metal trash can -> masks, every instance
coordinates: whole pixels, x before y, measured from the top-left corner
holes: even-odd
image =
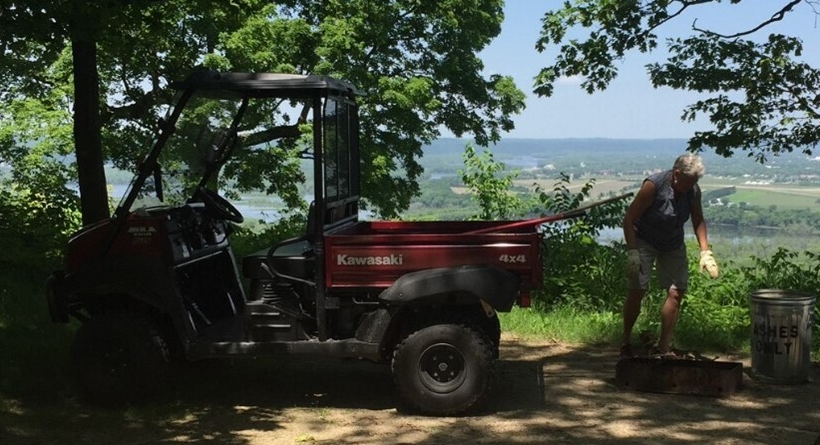
[[[810,357],[813,317],[816,297],[812,294],[797,291],[774,289],[760,289],[750,293],[752,322],[751,349],[751,377],[763,382],[782,384],[795,384],[807,382],[809,378]]]

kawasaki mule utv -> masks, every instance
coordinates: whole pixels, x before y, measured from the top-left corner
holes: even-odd
[[[75,339],[71,360],[81,392],[96,402],[128,402],[144,396],[169,373],[175,356],[189,360],[220,357],[304,354],[365,359],[390,365],[399,394],[412,407],[430,414],[447,415],[465,412],[483,399],[493,378],[501,334],[497,312],[510,311],[514,304],[529,305],[529,292],[542,282],[539,221],[386,222],[360,220],[360,158],[357,89],[349,83],[327,77],[307,75],[224,73],[200,71],[171,86],[178,91],[176,102],[161,121],[156,142],[140,164],[132,183],[110,219],[85,227],[69,241],[63,269],[54,273],[46,283],[51,320],[66,324],[71,316],[82,322]],[[304,107],[298,122],[312,125],[302,154],[313,161],[313,198],[303,235],[267,246],[237,262],[231,247],[232,225],[244,222],[240,210],[215,191],[215,179],[224,163],[242,150],[256,150],[247,135],[271,130],[273,117]],[[296,131],[290,135],[304,142],[306,135]]]

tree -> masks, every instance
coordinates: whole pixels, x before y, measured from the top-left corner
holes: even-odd
[[[501,219],[510,219],[518,215],[524,207],[522,200],[511,189],[517,176],[517,172],[505,174],[506,165],[495,160],[492,152],[486,150],[478,155],[472,145],[467,145],[463,155],[465,169],[459,171],[465,186],[469,189],[472,199],[478,202],[481,213],[475,217],[480,220]]]
[[[6,242],[8,255],[0,255],[0,263],[33,265],[42,262],[42,255],[55,256],[69,232],[73,231],[79,223],[76,195],[66,188],[67,181],[76,175],[62,160],[72,149],[70,98],[70,88],[66,84],[56,85],[52,78],[65,67],[59,61],[65,46],[60,33],[49,14],[52,3],[34,1],[21,5],[11,2],[3,2],[0,12],[0,48],[4,57],[0,60],[0,189],[0,237]]]
[[[101,21],[100,12],[104,10],[97,2],[88,3],[75,0],[68,23],[68,31],[70,36],[73,72],[74,100],[74,116],[73,131],[78,173],[78,183],[81,199],[82,222],[86,225],[107,218],[109,213],[101,138],[99,75],[97,69],[97,53],[96,42],[100,34],[99,24]]]
[[[166,87],[200,65],[219,70],[328,74],[347,79],[369,93],[361,102],[364,195],[371,208],[386,217],[398,214],[418,192],[419,159],[422,145],[436,139],[444,127],[457,135],[470,134],[482,145],[498,140],[502,132],[513,128],[512,116],[523,108],[524,95],[507,76],[482,77],[482,65],[476,54],[500,32],[502,0],[448,0],[439,2],[351,0],[284,0],[274,4],[260,0],[239,0],[231,2],[167,0],[123,3],[100,14],[102,27],[95,40],[100,93],[100,121],[103,161],[129,171],[152,138],[172,92]],[[52,129],[63,126],[72,101],[43,100],[69,91],[73,72],[66,52],[71,35],[51,29],[62,29],[70,2],[45,2],[31,7],[18,7],[16,15],[32,14],[28,31],[19,26],[0,31],[0,42],[7,57],[0,65],[0,77],[11,80],[1,94],[10,101],[0,104],[1,125]],[[269,192],[298,198],[298,149],[271,139],[252,138],[253,142],[268,144],[266,150],[245,152],[223,170],[222,181],[236,186],[239,191],[262,188]],[[41,137],[19,133],[15,137],[0,140],[0,153],[17,171],[20,158],[40,146],[39,159],[44,161],[57,154],[66,157],[65,146],[56,149]],[[20,104],[34,99],[45,113],[21,112]],[[68,169],[66,181],[76,178],[76,170]],[[10,44],[27,48],[27,52],[17,53]],[[32,78],[48,79],[32,88]],[[0,24],[15,22],[13,17],[3,17]],[[27,32],[37,38],[21,38]]]
[[[499,140],[502,132],[514,128],[511,116],[523,109],[524,95],[507,76],[495,76],[485,79],[481,73],[483,66],[476,54],[498,34],[503,17],[500,0],[449,0],[436,2],[351,0],[318,3],[291,1],[280,7],[270,6],[225,40],[211,61],[214,65],[254,71],[288,71],[327,74],[347,79],[368,93],[361,101],[363,190],[371,208],[383,216],[393,217],[408,206],[412,197],[418,194],[417,179],[422,171],[418,161],[422,146],[438,137],[443,127],[458,135],[472,134],[480,146]]]
[[[73,114],[73,138],[79,191],[82,197],[81,204],[83,221],[86,225],[109,216],[101,139],[99,79],[97,69],[97,53],[96,42],[105,27],[124,5],[116,2],[103,3],[78,1],[55,1],[6,2],[0,14],[0,42],[5,59],[2,76],[8,81],[0,94],[7,100],[41,100],[55,89],[53,65],[65,56],[66,48],[70,49],[73,70],[62,72],[71,79],[74,100],[65,102],[71,107],[67,111]],[[35,146],[44,141],[20,141]]]
[[[765,38],[757,40],[767,27],[794,12],[801,3],[817,12],[814,0],[771,1],[772,16],[739,32],[723,33],[716,30],[698,28],[696,19],[692,24],[690,36],[667,39],[668,58],[663,62],[651,63],[647,68],[652,86],[711,93],[710,97],[687,106],[681,119],[693,120],[700,114],[706,114],[715,128],[695,133],[689,141],[689,150],[698,152],[708,148],[725,157],[731,157],[738,149],[764,163],[767,156],[797,150],[810,154],[820,141],[820,71],[799,59],[802,54],[802,43],[798,38],[772,33]],[[537,51],[544,52],[553,44],[560,45],[554,62],[541,70],[535,80],[535,92],[541,96],[551,96],[555,80],[563,76],[583,75],[582,87],[589,93],[606,88],[618,73],[616,64],[632,50],[649,53],[658,48],[658,31],[672,20],[680,20],[685,12],[694,12],[695,8],[721,0],[645,0],[641,1],[577,0],[544,15],[542,32],[536,44]],[[567,32],[575,26],[590,31],[584,39],[570,39]],[[731,0],[727,10],[744,0]]]

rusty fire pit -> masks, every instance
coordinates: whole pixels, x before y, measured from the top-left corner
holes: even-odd
[[[742,386],[743,366],[740,362],[725,362],[708,360],[664,359],[644,357],[635,358],[621,359],[616,366],[616,378],[617,384],[620,388],[640,391],[725,397],[732,394]]]

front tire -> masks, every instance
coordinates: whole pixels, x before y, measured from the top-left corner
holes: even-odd
[[[105,406],[117,406],[129,403],[138,403],[166,388],[171,373],[171,359],[168,346],[156,324],[147,316],[134,312],[117,311],[98,314],[81,326],[75,338],[71,354],[72,369],[81,397],[94,404]]]
[[[466,326],[451,324],[441,324],[423,328],[406,337],[395,349],[392,364],[392,370],[396,386],[401,397],[414,408],[424,413],[436,415],[453,415],[462,413],[476,406],[488,391],[495,374],[495,364],[493,348],[485,336]]]

